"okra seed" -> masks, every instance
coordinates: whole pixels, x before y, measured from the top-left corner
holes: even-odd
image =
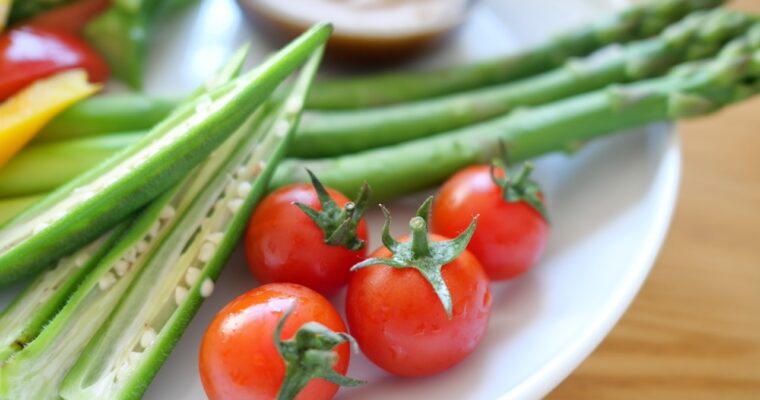
[[[252,185],[249,182],[245,181],[239,183],[237,188],[237,192],[238,196],[245,198],[249,195],[252,189]]]
[[[205,278],[201,285],[200,289],[200,293],[202,297],[207,298],[211,296],[214,290],[214,282],[209,278]]]
[[[100,291],[105,291],[107,290],[117,282],[116,277],[111,272],[107,272],[99,279],[98,283]]]
[[[132,263],[136,262],[137,256],[137,252],[135,248],[131,248],[125,252],[124,258],[127,262]]]
[[[216,245],[215,244],[208,242],[203,243],[199,252],[198,258],[201,262],[206,263],[210,261],[216,249]]]
[[[160,214],[160,219],[163,220],[169,220],[173,218],[176,214],[176,213],[175,209],[171,206],[167,206],[163,208]]]
[[[230,212],[234,214],[238,212],[242,206],[243,204],[243,200],[241,199],[233,199],[228,201],[227,206]]]
[[[131,351],[129,355],[128,356],[127,360],[130,365],[134,366],[138,365],[138,364],[142,357],[143,353],[135,351]]]
[[[123,276],[128,272],[130,265],[129,263],[123,260],[118,260],[114,265],[114,269],[116,273],[119,277]]]
[[[242,166],[238,168],[237,169],[235,173],[236,178],[241,179],[249,179],[250,175],[248,169],[243,166]]]
[[[201,275],[201,270],[198,268],[194,267],[190,267],[186,273],[185,278],[185,282],[190,286],[194,285],[197,282]]]
[[[151,328],[148,328],[142,335],[140,339],[140,343],[141,347],[146,348],[146,349],[152,345],[155,341],[157,336],[156,332]]]
[[[133,367],[130,363],[126,363],[122,365],[121,365],[117,371],[116,374],[116,381],[124,381],[128,379],[133,369]]]
[[[143,239],[138,242],[136,246],[138,255],[139,254],[143,254],[148,250],[149,246],[149,244],[147,240]]]
[[[177,306],[181,306],[187,298],[189,293],[187,288],[180,286],[179,286],[175,288],[174,298]]]
[[[219,245],[224,236],[224,233],[220,232],[210,233],[206,238],[206,242],[207,241],[214,244],[215,245]]]
[[[148,235],[151,238],[155,238],[158,236],[158,232],[160,228],[160,223],[159,221],[155,221],[149,230]]]
[[[236,190],[236,181],[233,179],[225,188],[224,193],[225,197],[232,197]]]
[[[77,255],[75,259],[75,265],[80,268],[84,266],[87,262],[89,258],[90,255],[86,253],[82,253],[82,254]]]

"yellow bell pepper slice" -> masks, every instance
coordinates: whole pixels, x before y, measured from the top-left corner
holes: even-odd
[[[12,0],[0,0],[0,32],[2,32],[5,27],[12,3]]]
[[[96,92],[101,86],[88,83],[85,70],[76,69],[59,73],[48,78],[39,80],[16,94],[0,105],[0,168],[4,164],[29,142],[43,126],[59,113],[72,104]]]

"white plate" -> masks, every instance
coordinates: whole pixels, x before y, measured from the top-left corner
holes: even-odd
[[[542,262],[527,275],[512,282],[493,285],[493,314],[487,335],[476,353],[448,372],[424,379],[397,379],[372,366],[362,355],[353,355],[349,376],[369,380],[367,386],[338,392],[339,399],[531,399],[543,397],[563,379],[597,346],[623,313],[642,284],[658,252],[667,229],[676,198],[680,166],[679,145],[672,125],[660,125],[596,141],[572,156],[552,155],[538,160],[536,177],[544,186],[553,223],[549,248]],[[271,45],[249,29],[232,0],[208,0],[161,28],[153,47],[149,84],[150,92],[178,94],[188,92],[224,62],[239,44],[252,40],[255,61],[272,51]],[[441,64],[464,61],[501,54],[540,42],[551,34],[615,9],[612,2],[601,0],[547,0],[539,2],[494,0],[476,3],[472,17],[446,49],[435,54],[423,64]],[[239,250],[227,266],[214,295],[206,302],[146,394],[147,399],[205,399],[197,370],[197,352],[204,330],[217,311],[236,296],[255,286]],[[420,196],[388,204],[395,216],[397,234],[406,226],[403,222],[420,202]],[[376,211],[370,215],[374,247],[378,244],[380,217]],[[0,296],[0,306],[8,302],[10,292]],[[336,304],[342,309],[341,295],[335,297]]]

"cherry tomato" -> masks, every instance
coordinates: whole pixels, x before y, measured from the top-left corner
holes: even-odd
[[[34,81],[64,70],[79,68],[86,69],[90,82],[104,82],[108,76],[108,68],[105,62],[83,41],[74,35],[38,27],[24,26],[0,35],[0,101],[4,100]]]
[[[451,320],[447,315],[441,302],[428,282],[417,270],[410,268],[397,269],[382,265],[366,267],[352,273],[346,300],[346,313],[351,333],[356,339],[365,355],[378,366],[395,375],[412,377],[429,375],[446,370],[461,361],[475,349],[486,331],[491,310],[491,296],[488,278],[476,258],[466,250],[458,258],[442,267],[442,276],[451,294],[453,309]],[[392,253],[383,246],[370,256],[388,258]],[[432,241],[440,241],[446,238],[431,234]]]
[[[234,300],[221,310],[209,326],[201,344],[199,365],[202,384],[210,400],[275,400],[285,375],[285,364],[274,345],[274,334],[276,326],[285,313],[293,307],[291,315],[286,320],[281,336],[282,340],[290,339],[301,326],[308,322],[315,321],[336,332],[346,332],[346,327],[336,310],[324,297],[312,290],[296,284],[269,284],[253,289]],[[316,400],[331,399],[338,389],[337,385],[321,379],[314,379],[309,382],[296,398],[302,400]],[[334,349],[339,358],[334,370],[342,375],[347,371],[350,354],[348,345],[344,343]]]
[[[450,178],[442,187],[433,207],[431,223],[433,232],[446,236],[456,235],[465,229],[474,216],[479,215],[478,227],[468,246],[468,250],[480,261],[491,280],[503,280],[513,278],[527,271],[541,256],[547,244],[549,227],[545,219],[534,208],[524,201],[508,202],[503,197],[502,188],[493,183],[489,166],[474,166],[465,169]]]
[[[365,258],[367,252],[366,245],[356,252],[339,245],[329,245],[325,243],[325,235],[321,228],[294,203],[298,202],[315,210],[321,210],[320,202],[314,188],[306,184],[296,184],[281,188],[267,196],[259,205],[250,219],[244,243],[249,269],[260,282],[291,282],[301,284],[328,295],[347,283],[351,267]],[[331,189],[326,190],[340,208],[350,201],[343,195]],[[366,223],[363,219],[357,226],[356,234],[359,239],[366,241],[368,237]]]

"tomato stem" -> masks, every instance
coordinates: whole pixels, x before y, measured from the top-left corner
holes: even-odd
[[[456,238],[445,241],[432,242],[428,236],[428,223],[433,197],[429,196],[419,209],[416,216],[411,219],[409,225],[412,232],[410,241],[402,243],[393,238],[390,234],[390,225],[391,217],[389,212],[384,206],[380,206],[385,216],[385,222],[383,227],[382,238],[384,244],[393,255],[389,258],[370,258],[353,266],[352,271],[374,265],[384,265],[394,268],[412,268],[417,270],[429,283],[441,302],[449,319],[453,317],[453,308],[451,295],[442,275],[443,266],[453,261],[464,252],[475,230],[477,222],[476,216],[466,230]]]
[[[531,161],[523,163],[522,168],[516,173],[514,178],[511,178],[508,171],[509,159],[507,148],[503,141],[499,140],[500,158],[494,159],[491,164],[490,168],[492,181],[502,189],[502,196],[504,200],[510,203],[514,203],[523,201],[539,213],[544,220],[548,222],[549,220],[545,205],[540,195],[540,188],[537,182],[533,181],[530,176],[535,167]]]
[[[353,338],[346,333],[336,333],[318,322],[310,322],[301,326],[291,340],[281,341],[282,330],[287,319],[293,311],[292,306],[282,317],[277,324],[274,335],[275,346],[286,364],[286,370],[284,379],[278,394],[278,400],[292,400],[313,378],[320,378],[341,386],[357,386],[365,383],[364,381],[353,379],[335,372],[334,367],[338,361],[338,355],[333,351],[335,347],[345,342],[349,343],[354,351],[358,350],[358,346]]]
[[[364,245],[364,241],[358,238],[356,231],[357,227],[363,216],[370,197],[371,190],[367,184],[363,185],[354,202],[349,202],[342,208],[332,199],[326,189],[312,172],[307,170],[321,206],[321,211],[318,211],[298,202],[294,203],[298,207],[317,224],[324,233],[325,243],[329,245],[342,246],[353,251],[361,249]]]

